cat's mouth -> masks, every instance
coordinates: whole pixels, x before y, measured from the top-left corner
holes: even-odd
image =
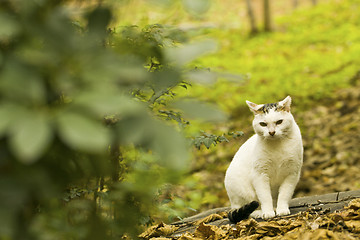
[[[281,138],[281,136],[279,135],[273,134],[275,135],[267,135],[263,137],[267,140],[276,140]]]

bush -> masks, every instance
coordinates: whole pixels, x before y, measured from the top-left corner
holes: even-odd
[[[139,29],[135,27],[126,27],[117,32],[107,27],[112,19],[111,6],[98,6],[84,16],[84,25],[74,21],[61,1],[51,0],[34,1],[30,0],[3,0],[0,6],[0,186],[0,239],[117,239],[125,233],[136,235],[138,225],[151,221],[149,215],[154,206],[154,196],[159,186],[165,182],[174,182],[186,168],[189,158],[188,143],[174,124],[168,124],[166,119],[174,119],[178,122],[186,124],[180,112],[165,107],[174,96],[173,88],[186,87],[182,66],[200,54],[213,48],[213,42],[207,42],[197,45],[191,44],[181,48],[166,48],[167,45],[188,40],[183,32],[157,25]]]

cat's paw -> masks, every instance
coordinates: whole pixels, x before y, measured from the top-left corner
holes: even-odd
[[[289,215],[290,213],[290,212],[289,208],[277,208],[276,211],[276,216],[282,216]]]
[[[250,215],[250,217],[257,219],[261,219],[259,218],[265,219],[269,219],[275,217],[275,212],[273,211],[264,212],[261,210],[257,210],[253,212]]]
[[[275,217],[275,212],[273,211],[265,211],[267,212],[262,212],[262,216],[260,216],[264,219],[269,219]]]
[[[256,210],[250,214],[250,217],[252,218],[259,219],[257,218],[262,218],[262,211],[260,210]]]

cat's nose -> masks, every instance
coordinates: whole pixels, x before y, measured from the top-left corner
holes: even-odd
[[[275,135],[275,131],[273,131],[269,132],[270,135],[273,136]]]

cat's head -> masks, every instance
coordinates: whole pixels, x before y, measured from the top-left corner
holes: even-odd
[[[290,112],[291,98],[292,97],[288,96],[283,100],[277,103],[263,104],[256,104],[246,100],[246,102],[250,109],[254,114],[253,126],[254,130],[258,135],[267,139],[276,139],[283,138],[289,135],[291,130],[294,119]]]

